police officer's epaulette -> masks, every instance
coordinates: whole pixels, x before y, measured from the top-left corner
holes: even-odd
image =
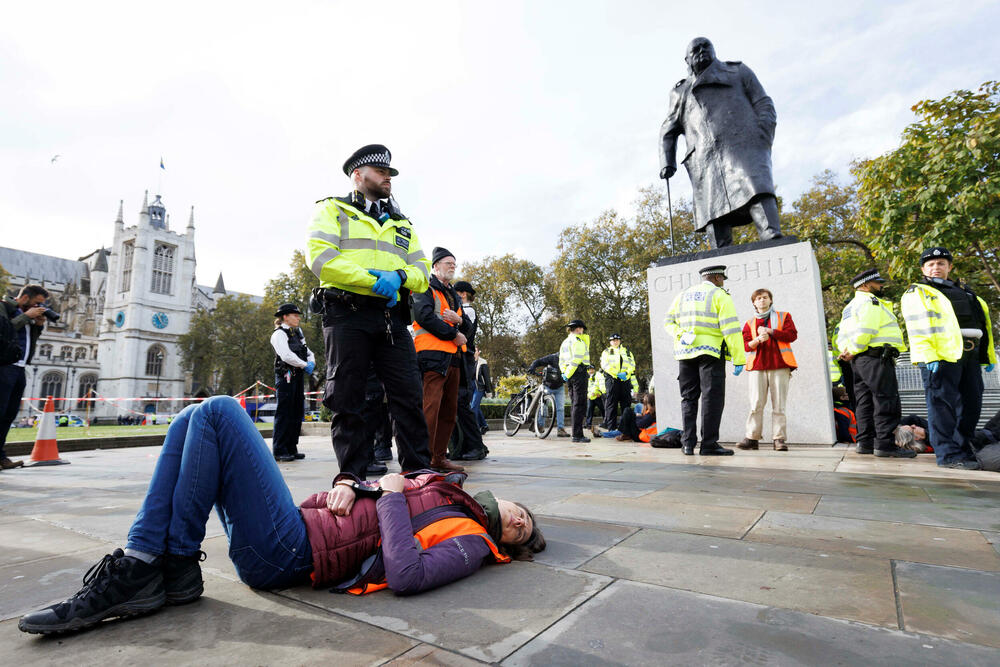
[[[873,296],[869,297],[871,298],[871,303],[874,305],[879,305],[879,301],[878,297],[873,295]]]
[[[316,201],[315,203],[317,204],[336,198],[332,196],[330,196]]]
[[[723,61],[728,65],[742,65],[742,61]]]
[[[904,292],[909,293],[911,293],[916,291],[917,289],[917,285],[915,284],[911,284],[909,288]]]

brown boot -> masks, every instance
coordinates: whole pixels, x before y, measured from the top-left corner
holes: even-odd
[[[13,461],[5,456],[0,462],[0,468],[5,469],[11,469],[23,466],[23,460]]]
[[[430,467],[433,469],[444,472],[464,472],[464,467],[455,464],[443,456],[436,456],[438,457],[433,457],[430,463]]]
[[[784,440],[778,439],[773,440],[773,449],[776,451],[789,451],[785,444]]]
[[[737,447],[742,450],[759,450],[759,441],[755,439],[744,438],[741,442],[737,444]]]

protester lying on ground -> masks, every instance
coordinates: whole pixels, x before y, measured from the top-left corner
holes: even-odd
[[[896,445],[920,453],[933,453],[933,449],[929,442],[928,433],[928,424],[927,420],[917,415],[911,415],[902,418],[894,434]]]
[[[1000,409],[985,425],[983,429],[976,430],[971,441],[971,444],[974,450],[978,450],[989,444],[1000,442]]]
[[[105,556],[86,573],[82,590],[68,600],[21,617],[18,628],[25,632],[46,634],[85,629],[106,619],[149,613],[167,604],[194,602],[203,593],[200,550],[211,508],[215,505],[230,543],[229,555],[241,579],[251,587],[266,590],[310,583],[317,588],[334,586],[347,592],[361,594],[388,587],[400,596],[430,590],[474,573],[486,562],[506,563],[513,559],[529,560],[546,545],[530,510],[482,491],[473,498],[459,488],[466,475],[421,471],[407,475],[387,474],[376,484],[342,473],[335,478],[333,490],[313,495],[297,507],[266,444],[238,401],[221,395],[182,410],[169,429],[143,505],[130,530],[126,548]],[[364,561],[374,555],[374,564],[362,573]]]

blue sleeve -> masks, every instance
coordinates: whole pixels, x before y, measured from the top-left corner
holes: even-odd
[[[491,555],[489,547],[481,536],[469,535],[450,538],[426,550],[422,550],[413,535],[408,508],[403,493],[389,493],[381,497],[376,504],[382,543],[387,585],[398,595],[409,595],[436,588],[474,573],[480,568],[485,558]]]

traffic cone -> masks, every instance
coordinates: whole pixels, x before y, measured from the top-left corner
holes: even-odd
[[[52,396],[48,396],[46,402],[43,413],[39,421],[39,427],[36,441],[30,456],[30,462],[23,467],[45,466],[50,465],[68,464],[71,462],[60,459],[57,445],[54,401]]]

